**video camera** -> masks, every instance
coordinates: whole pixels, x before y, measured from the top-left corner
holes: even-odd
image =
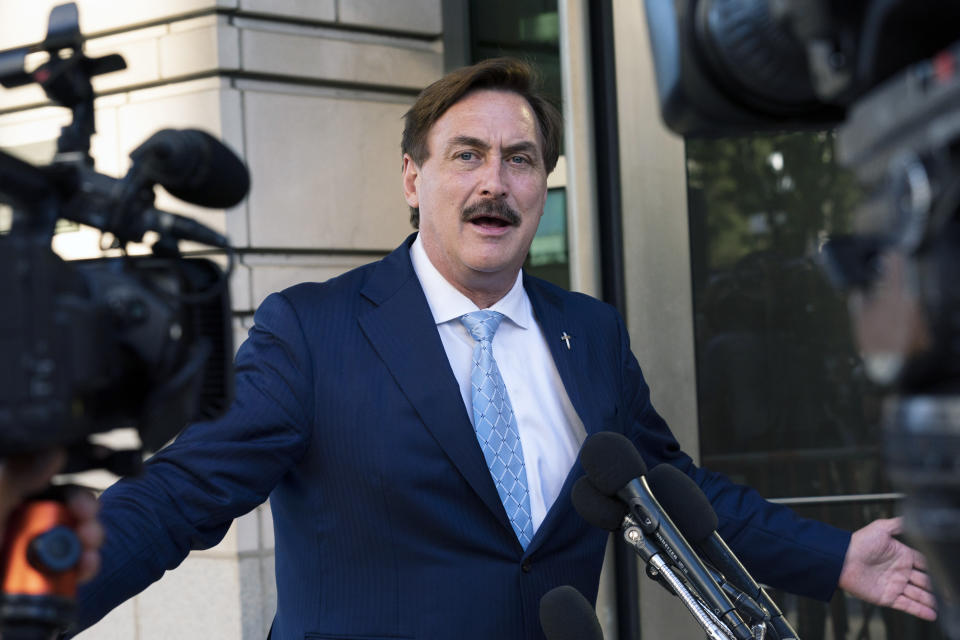
[[[86,57],[75,3],[53,8],[45,40],[38,45],[0,52],[0,83],[7,88],[37,82],[51,100],[72,110],[72,122],[62,129],[53,163],[39,168],[0,151],[0,201],[13,207],[12,226],[0,239],[0,435],[0,458],[63,449],[68,453],[67,473],[101,467],[123,476],[139,471],[143,450],[113,451],[90,442],[91,435],[123,427],[136,427],[144,450],[157,450],[190,422],[216,417],[229,406],[233,391],[231,307],[227,287],[234,254],[226,238],[192,219],[153,208],[157,184],[182,201],[222,209],[240,203],[249,189],[249,176],[242,162],[224,145],[200,130],[162,130],[131,152],[132,166],[122,179],[96,173],[89,150],[94,127],[94,96],[91,77],[125,68],[122,56]],[[30,520],[49,517],[23,512],[12,517],[6,538],[0,613],[5,635],[19,629],[54,629],[69,621],[74,584],[63,580],[63,568],[73,566],[62,557],[15,557],[20,532],[37,530]],[[64,261],[50,248],[56,223],[63,218],[112,234],[114,245],[122,249],[154,231],[151,255]],[[225,251],[230,262],[226,272],[210,259],[181,255],[180,239]],[[43,545],[56,556],[78,552],[68,537]],[[27,72],[28,55],[46,52],[46,62]],[[66,520],[54,514],[48,523],[55,529]]]
[[[907,533],[926,554],[938,593],[942,626],[950,638],[960,638],[960,438],[960,268],[960,2],[948,0],[645,0],[661,114],[669,129],[689,137],[715,137],[751,133],[836,128],[837,154],[842,163],[854,171],[869,193],[855,215],[853,234],[828,240],[821,259],[833,281],[848,293],[854,332],[870,379],[890,392],[884,408],[886,458],[892,482],[907,493],[904,510]]]

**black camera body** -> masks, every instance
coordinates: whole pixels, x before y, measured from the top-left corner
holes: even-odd
[[[74,120],[62,130],[52,164],[39,168],[0,151],[0,199],[14,208],[10,232],[0,236],[0,358],[0,457],[64,448],[70,453],[68,472],[101,466],[122,475],[137,471],[141,452],[120,457],[88,441],[89,435],[123,427],[137,427],[144,450],[158,450],[190,422],[219,416],[230,404],[233,391],[233,333],[227,273],[210,258],[182,256],[178,241],[185,239],[226,251],[231,268],[234,256],[226,238],[189,218],[154,209],[154,187],[159,184],[179,198],[208,207],[231,207],[245,197],[250,181],[242,161],[210,135],[198,130],[166,130],[156,133],[131,154],[132,166],[122,179],[95,172],[88,145],[94,130],[92,76],[126,67],[118,54],[92,59],[85,56],[75,4],[54,7],[44,43],[0,53],[0,83],[8,87],[38,82],[53,101],[71,109]],[[111,234],[115,248],[143,240],[147,231],[156,233],[151,255],[64,261],[50,247],[58,219],[75,221]],[[49,60],[29,73],[24,66],[29,53],[45,51]]]
[[[226,408],[232,386],[231,310],[226,290],[211,296],[197,296],[214,287],[223,276],[219,267],[210,260],[146,256],[65,262],[52,252],[48,244],[30,237],[16,236],[0,238],[0,296],[7,308],[0,316],[0,361],[6,362],[0,383],[0,449],[6,456],[78,445],[92,433],[137,425],[145,449],[157,450],[189,422],[218,415]]]
[[[226,238],[192,219],[153,208],[157,184],[184,201],[221,209],[238,204],[247,194],[250,179],[242,162],[224,145],[200,130],[162,130],[131,152],[132,167],[119,179],[95,172],[89,150],[94,127],[93,76],[126,67],[118,54],[91,59],[84,54],[76,4],[59,5],[51,11],[46,39],[38,45],[0,52],[0,84],[11,87],[37,82],[53,102],[72,109],[73,121],[61,130],[53,163],[39,168],[0,151],[0,201],[13,207],[10,231],[0,238],[0,459],[56,450],[68,452],[67,473],[100,467],[122,476],[140,471],[144,452],[159,449],[191,422],[219,416],[233,399],[233,334],[228,282],[235,256]],[[0,556],[3,587],[0,596],[0,627],[5,637],[55,637],[72,619],[80,546],[62,487],[52,487],[24,501],[9,518]],[[52,240],[58,220],[71,220],[109,234],[121,257],[66,262],[52,250]],[[91,435],[123,427],[136,427],[141,440],[138,448],[117,452],[96,444]],[[209,258],[181,254],[180,239],[202,244],[227,253],[227,271]],[[127,243],[143,241],[152,232],[151,256],[126,256]],[[46,52],[48,60],[30,72],[25,65],[29,53]]]
[[[847,117],[849,108],[871,90],[911,65],[930,58],[957,40],[960,5],[950,0],[645,0],[661,114],[668,127],[681,135],[710,137],[765,131],[788,131],[822,129],[841,124]]]
[[[837,156],[865,185],[868,196],[856,212],[853,234],[828,240],[820,257],[832,280],[848,294],[853,330],[869,377],[889,392],[884,409],[884,445],[890,480],[908,496],[903,505],[907,533],[927,556],[940,602],[941,626],[950,638],[960,638],[960,473],[956,460],[960,447],[960,280],[956,276],[960,267],[960,2],[948,0],[645,0],[662,116],[668,127],[685,136],[715,137],[760,132],[837,128]]]

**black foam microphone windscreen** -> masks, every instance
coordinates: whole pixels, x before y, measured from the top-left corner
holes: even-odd
[[[699,542],[710,536],[717,529],[719,522],[715,511],[706,496],[693,479],[675,467],[668,464],[660,464],[653,468],[647,476],[647,480],[658,500],[688,540]]]
[[[594,526],[610,531],[615,531],[619,530],[628,512],[628,508],[621,500],[602,494],[590,481],[586,476],[582,476],[575,483],[572,489],[571,499],[575,509],[583,519]]]
[[[226,208],[240,203],[248,192],[250,183],[248,170],[238,156],[221,142],[206,132],[195,129],[176,130],[166,129],[155,133],[130,154],[136,168],[152,181],[159,184],[176,197],[190,203],[213,208]]]
[[[554,588],[540,599],[539,615],[542,629],[548,640],[603,640],[602,630],[593,607],[579,591],[568,584]]]
[[[647,470],[646,465],[632,443],[623,435],[612,432],[598,432],[588,437],[581,449],[580,462],[590,480],[601,493],[610,496],[614,495],[632,480],[646,475]]]

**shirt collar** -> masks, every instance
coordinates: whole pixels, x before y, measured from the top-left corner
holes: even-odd
[[[479,309],[473,302],[446,280],[434,266],[427,255],[418,234],[410,250],[411,261],[425,295],[436,324],[441,324],[456,319],[465,314]],[[531,304],[522,283],[522,270],[518,275],[512,287],[506,295],[488,308],[501,313],[522,329],[527,329],[533,321]]]

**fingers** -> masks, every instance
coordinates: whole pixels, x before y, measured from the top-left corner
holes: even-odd
[[[99,570],[101,561],[99,552],[91,549],[87,549],[82,554],[77,566],[77,579],[79,583],[87,582],[93,578]]]
[[[903,531],[903,519],[901,515],[890,519],[881,520],[885,525],[889,533],[893,536],[900,535]]]
[[[924,555],[918,551],[914,551],[913,565],[915,569],[918,569],[922,571],[927,571],[927,563]]]
[[[896,599],[892,605],[892,608],[908,613],[924,620],[933,621],[937,619],[937,613],[936,609],[928,605],[909,598],[905,594]]]
[[[89,580],[96,574],[100,565],[100,559],[99,550],[103,543],[105,535],[104,528],[96,518],[99,508],[99,504],[92,494],[82,489],[71,493],[67,500],[67,506],[70,512],[76,520],[75,532],[83,548],[83,551],[78,564],[78,581],[83,582]]]
[[[909,584],[904,588],[903,596],[910,600],[918,603],[924,606],[935,610],[937,606],[935,596],[929,591]]]
[[[926,572],[915,567],[912,571],[908,580],[909,584],[925,590],[931,593],[933,589],[931,580],[929,576]]]
[[[932,591],[932,585],[929,576],[924,572],[915,568],[911,573],[909,580],[905,586],[902,594],[898,596],[891,606],[896,609],[903,611],[922,619],[932,621],[937,618],[937,608],[936,599]]]

